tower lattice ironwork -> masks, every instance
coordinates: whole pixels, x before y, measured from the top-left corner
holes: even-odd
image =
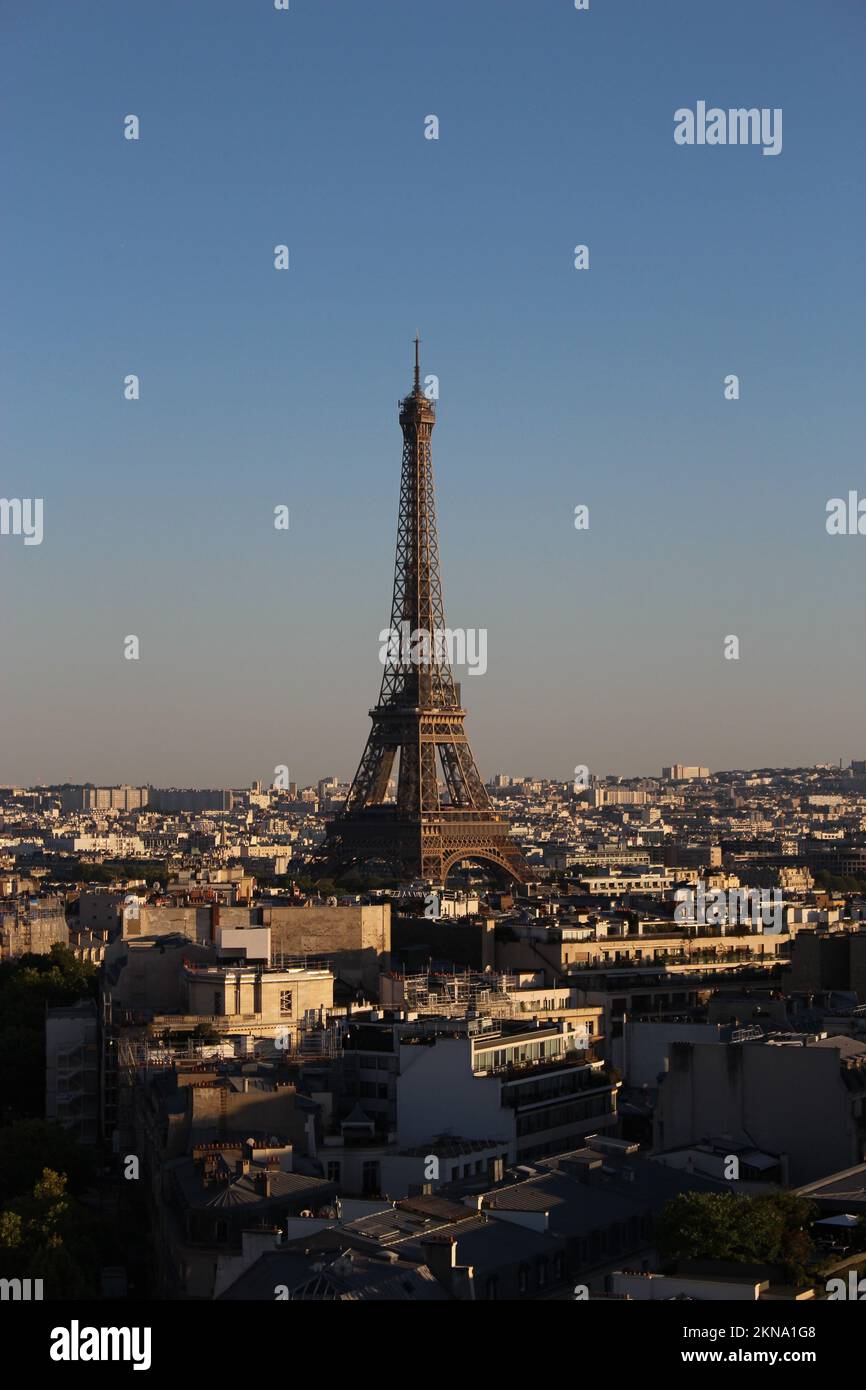
[[[398,403],[403,446],[393,601],[381,690],[377,705],[370,712],[373,726],[343,809],[330,824],[316,867],[319,875],[336,875],[378,861],[403,878],[420,878],[441,886],[453,865],[465,858],[489,863],[514,881],[526,882],[528,869],[505,819],[494,810],[466,737],[459,687],[452,672],[442,598],[431,447],[436,408],[421,389],[419,338],[415,339],[414,389]],[[387,794],[397,762],[396,800]]]

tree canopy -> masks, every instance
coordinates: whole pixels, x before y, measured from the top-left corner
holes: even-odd
[[[657,1222],[656,1239],[662,1257],[669,1260],[682,1259],[724,1260],[739,1263],[762,1263],[784,1265],[788,1279],[797,1284],[804,1282],[813,1244],[808,1230],[816,1215],[814,1205],[790,1193],[777,1192],[755,1197],[732,1192],[714,1193],[693,1192],[680,1195],[665,1206]]]
[[[96,998],[98,971],[95,965],[78,960],[66,946],[54,945],[48,954],[28,954],[0,964],[0,1103],[4,1122],[20,1118],[41,1118],[44,1114],[45,1089],[45,1008],[70,1005],[82,998]]]

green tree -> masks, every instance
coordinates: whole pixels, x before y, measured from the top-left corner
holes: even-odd
[[[71,1205],[66,1190],[66,1176],[46,1167],[28,1195],[18,1198],[0,1211],[0,1249],[5,1277],[42,1278],[46,1297],[51,1299],[93,1296],[94,1281],[85,1272],[87,1264],[98,1268],[98,1257],[94,1255],[91,1230],[92,1218]]]
[[[215,1026],[207,1021],[196,1025],[193,1034],[195,1039],[204,1044],[214,1044],[219,1042],[221,1035]]]
[[[693,1193],[682,1194],[666,1205],[657,1221],[656,1236],[659,1251],[665,1259],[710,1259],[746,1263],[771,1263],[784,1265],[789,1280],[798,1284],[803,1282],[813,1249],[809,1228],[815,1216],[814,1206],[790,1193],[774,1193],[756,1197],[733,1193]]]
[[[98,974],[97,966],[78,960],[66,946],[54,945],[48,954],[30,954],[0,964],[0,1102],[4,1122],[26,1117],[42,1117],[44,1110],[45,1060],[45,1009],[74,1003],[81,998],[96,998]]]
[[[71,1193],[83,1193],[96,1177],[96,1160],[93,1152],[77,1143],[67,1130],[55,1123],[42,1120],[28,1119],[0,1128],[0,1206],[33,1190],[46,1168],[66,1174]]]

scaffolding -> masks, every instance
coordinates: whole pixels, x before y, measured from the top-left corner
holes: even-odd
[[[449,1016],[463,1016],[482,1015],[500,1019],[518,1017],[521,1011],[518,1003],[505,991],[516,989],[517,981],[513,977],[467,970],[448,974],[425,972],[403,977],[404,1003],[409,1011],[421,1014],[443,1014]]]
[[[348,1023],[344,1015],[322,1017],[322,1011],[311,1010],[292,1025],[263,1025],[261,1033],[254,1038],[248,1031],[252,1025],[232,1026],[224,1016],[162,1015],[143,1027],[115,1026],[113,1043],[119,1106],[123,1087],[181,1063],[200,1063],[205,1066],[227,1061],[247,1062],[280,1060],[295,1061],[334,1058],[342,1052],[342,1036]],[[221,1023],[226,1025],[219,1040],[206,1041],[190,1032],[183,1036],[186,1026],[205,1022],[218,1031]],[[248,1050],[239,1045],[243,1040],[254,1043]]]

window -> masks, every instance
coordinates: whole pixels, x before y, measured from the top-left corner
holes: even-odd
[[[282,1017],[292,1017],[293,1013],[293,990],[282,990],[280,993],[280,1013]]]
[[[520,1293],[527,1293],[529,1285],[529,1269],[527,1265],[521,1264],[518,1271],[518,1288]]]
[[[546,1258],[542,1258],[538,1263],[537,1268],[537,1280],[539,1289],[546,1287],[548,1276],[548,1263]]]
[[[378,1193],[379,1189],[379,1161],[369,1160],[371,1161],[364,1161],[362,1168],[362,1176],[363,1192],[366,1196]]]
[[[329,1182],[338,1183],[341,1181],[341,1161],[328,1161],[327,1166],[327,1179]]]
[[[497,1276],[493,1275],[486,1280],[485,1290],[487,1299],[492,1300],[496,1300],[498,1283]]]

